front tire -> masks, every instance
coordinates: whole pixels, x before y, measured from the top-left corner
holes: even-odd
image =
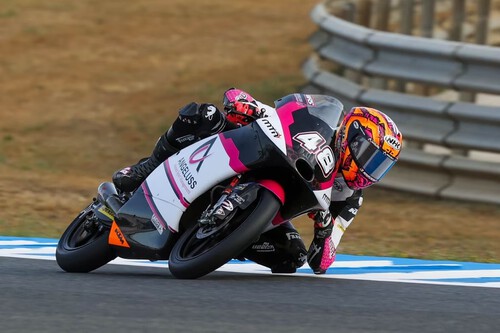
[[[74,219],[60,238],[56,251],[56,259],[59,266],[66,272],[73,272],[86,273],[96,269],[104,265],[117,257],[114,251],[108,244],[109,226],[99,222],[93,211],[94,205],[93,203],[86,208]]]
[[[195,236],[200,228],[198,223],[184,232],[176,243],[171,252],[168,265],[170,271],[175,278],[189,279],[193,279],[201,277],[217,269],[242,252],[255,241],[278,212],[281,206],[280,201],[270,192],[266,188],[261,188],[258,193],[258,197],[252,205],[241,211],[229,222],[232,227],[230,230],[225,229],[205,239],[199,239]]]

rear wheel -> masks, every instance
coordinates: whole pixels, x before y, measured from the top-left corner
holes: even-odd
[[[280,201],[270,192],[266,188],[261,188],[255,201],[247,208],[237,212],[225,226],[208,235],[203,230],[198,222],[182,234],[172,250],[169,259],[169,269],[176,278],[195,279],[205,275],[217,269],[242,252],[255,241],[257,240],[270,221],[274,218],[281,206]]]
[[[93,209],[95,204],[91,204],[86,208],[74,219],[60,238],[56,251],[56,259],[59,266],[64,270],[68,272],[89,272],[98,268],[117,257],[113,250],[108,244],[108,238],[110,227],[100,221],[95,215]]]

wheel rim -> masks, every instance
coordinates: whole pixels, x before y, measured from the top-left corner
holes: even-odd
[[[242,224],[254,209],[257,203],[254,203],[240,214],[232,215],[235,217],[227,222],[215,232],[206,237],[201,238],[197,238],[197,234],[199,234],[200,227],[197,223],[196,227],[190,230],[189,238],[185,243],[180,252],[181,257],[184,259],[188,259],[196,257],[208,251],[219,244],[222,240],[228,236]]]
[[[73,249],[79,248],[91,243],[102,235],[103,226],[99,222],[92,211],[91,211],[82,216],[83,221],[72,231],[67,240],[66,244],[68,248]]]

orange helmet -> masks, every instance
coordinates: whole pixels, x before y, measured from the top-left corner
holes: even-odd
[[[402,135],[399,131],[395,123],[386,115],[380,111],[372,108],[364,107],[353,107],[346,116],[340,126],[337,136],[337,146],[340,150],[340,169],[348,187],[355,190],[365,188],[374,184],[381,180],[398,159],[402,145]]]

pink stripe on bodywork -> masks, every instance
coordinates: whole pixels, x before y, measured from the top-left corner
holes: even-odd
[[[163,226],[165,228],[169,227],[168,226],[168,225],[159,212],[153,200],[152,201],[152,196],[147,185],[147,182],[144,182],[141,186],[144,193],[145,198],[149,206],[152,211],[157,217],[160,222]]]
[[[264,179],[258,181],[259,184],[274,194],[280,201],[283,206],[285,202],[285,192],[282,186],[277,182],[273,180],[268,179]],[[282,217],[280,212],[279,211],[272,221],[272,225],[279,225],[287,221]]]
[[[304,105],[295,101],[291,101],[278,109],[277,111],[281,122],[285,138],[285,141],[288,146],[292,146],[292,139],[289,128],[294,122],[293,115],[292,117],[293,112],[305,108]]]
[[[167,175],[167,177],[176,195],[183,206],[187,208],[190,205],[185,200],[182,193],[173,176],[171,170],[168,160],[164,161],[164,165]]]
[[[336,173],[333,173],[330,179],[325,182],[319,183],[319,188],[320,190],[324,190],[332,187],[333,185]]]
[[[262,179],[264,180],[259,180],[258,183],[263,187],[270,191],[280,200],[282,205],[285,203],[285,192],[282,186],[277,182],[273,180],[267,179]]]
[[[239,158],[240,152],[231,138],[226,138],[222,132],[219,136],[219,137],[224,148],[230,160],[229,163],[230,167],[237,173],[242,173],[248,171],[249,169],[243,164]]]

